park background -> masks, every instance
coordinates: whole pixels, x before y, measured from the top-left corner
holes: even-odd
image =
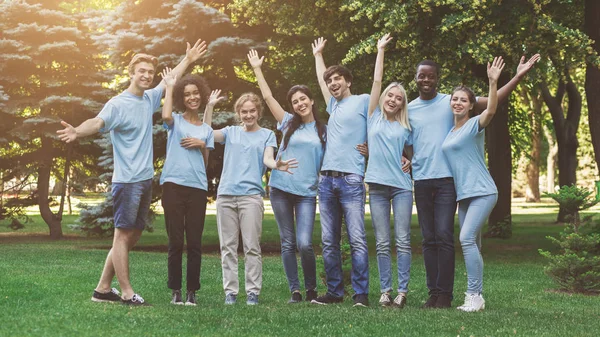
[[[574,214],[543,195],[561,186],[577,185],[592,190],[599,189],[600,137],[600,0],[392,0],[378,1],[352,0],[306,1],[272,0],[168,1],[148,0],[16,1],[0,1],[0,306],[0,335],[103,335],[122,333],[129,335],[368,335],[595,335],[600,329],[600,298],[561,291],[544,273],[546,262],[537,249],[560,251],[545,236],[557,236]],[[247,91],[259,92],[245,54],[253,47],[266,56],[264,72],[276,98],[286,107],[285,94],[293,84],[307,84],[319,98],[310,42],[323,35],[328,41],[324,54],[326,65],[342,63],[353,71],[352,93],[370,91],[377,40],[386,31],[395,37],[386,52],[384,82],[399,81],[405,83],[410,100],[418,95],[413,81],[416,63],[426,58],[436,60],[442,68],[439,92],[448,92],[461,82],[474,88],[477,95],[487,95],[485,63],[500,54],[507,62],[500,86],[511,78],[522,55],[542,54],[542,59],[502,105],[486,132],[487,161],[499,190],[499,200],[485,229],[486,295],[490,305],[483,313],[472,315],[450,311],[426,312],[418,309],[426,294],[416,213],[412,220],[413,265],[408,307],[402,312],[377,308],[378,281],[370,214],[366,216],[371,258],[371,309],[359,312],[347,304],[333,308],[291,307],[285,304],[289,295],[278,252],[279,238],[272,212],[267,210],[263,227],[265,285],[259,308],[223,308],[216,221],[209,207],[204,238],[204,254],[199,308],[171,308],[166,283],[166,235],[160,207],[160,186],[154,187],[155,215],[152,232],[144,234],[137,250],[132,255],[132,283],[155,307],[131,309],[90,303],[89,299],[111,240],[112,218],[111,200],[102,194],[110,189],[112,158],[110,138],[100,135],[66,145],[57,140],[60,119],[75,125],[95,116],[107,100],[129,86],[126,66],[134,52],[144,52],[159,56],[159,70],[176,65],[185,53],[185,43],[201,38],[208,42],[208,53],[188,70],[204,76],[212,89],[222,89],[229,99],[215,110],[214,129],[236,123],[231,109],[236,97]],[[164,160],[166,138],[158,112],[155,116],[154,151],[157,178]],[[214,196],[222,167],[222,146],[209,155],[209,192]],[[466,281],[462,257],[458,248],[455,303],[460,302]],[[273,128],[275,123],[266,111],[261,125]],[[327,119],[322,99],[316,100],[322,118]],[[313,236],[316,247],[321,240],[318,222]],[[598,205],[582,215],[598,212]]]

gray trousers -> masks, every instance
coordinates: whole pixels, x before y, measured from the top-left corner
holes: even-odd
[[[247,294],[252,293],[259,294],[262,287],[262,260],[260,242],[264,209],[264,203],[261,195],[232,196],[218,196],[216,203],[217,211],[217,222],[220,244],[223,279],[223,287],[226,294],[238,294],[239,290],[238,271],[238,257],[237,252],[240,232],[242,236],[243,249],[245,257],[245,289]]]

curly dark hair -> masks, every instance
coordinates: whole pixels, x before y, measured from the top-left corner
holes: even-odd
[[[184,102],[184,90],[187,85],[195,85],[200,92],[201,100],[200,107],[204,106],[207,102],[211,91],[205,79],[197,75],[193,74],[187,74],[177,81],[174,88],[173,93],[173,103],[175,110],[183,113],[186,109]]]
[[[287,99],[290,109],[290,110],[293,115],[292,119],[288,122],[287,129],[284,135],[282,147],[282,150],[286,150],[289,140],[294,132],[303,124],[301,116],[293,111],[292,97],[295,93],[300,92],[306,95],[309,99],[314,101],[313,96],[310,90],[307,86],[303,85],[295,85],[287,92]],[[326,127],[324,123],[318,118],[317,113],[317,108],[316,103],[313,103],[312,108],[312,113],[319,138],[324,149],[325,146],[326,138]]]

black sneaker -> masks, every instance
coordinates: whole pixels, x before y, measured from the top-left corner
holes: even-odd
[[[112,288],[109,292],[105,293],[97,292],[99,291],[94,290],[93,295],[91,299],[94,302],[120,302],[121,300],[120,294],[118,290],[116,288]]]
[[[354,303],[354,307],[368,307],[369,305],[368,294],[355,294],[353,297]]]
[[[185,305],[194,306],[198,305],[197,304],[196,299],[196,295],[195,291],[189,290],[188,290],[186,294],[186,300]]]
[[[296,303],[300,303],[302,301],[302,297],[299,291],[294,291],[289,301],[288,300],[288,304]]]
[[[149,304],[145,302],[145,301],[140,295],[136,294],[134,294],[131,298],[127,300],[123,299],[122,298],[121,303],[125,305],[138,306],[149,306]]]
[[[306,296],[305,300],[308,302],[310,302],[315,299],[317,298],[317,294],[316,290],[312,289],[306,291]]]
[[[435,304],[435,308],[449,308],[451,307],[452,297],[449,295],[443,294],[439,294],[437,300]]]
[[[428,299],[425,303],[422,308],[426,309],[435,308],[436,303],[438,298],[438,295],[436,294],[431,294]]]
[[[326,293],[327,294],[317,297],[311,301],[311,303],[316,304],[325,305],[335,303],[339,303],[343,302],[343,297],[339,297]]]
[[[181,292],[181,290],[172,290],[172,297],[171,304],[179,305],[183,305],[184,303],[182,299]]]

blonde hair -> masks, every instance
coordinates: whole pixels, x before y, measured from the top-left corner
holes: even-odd
[[[255,106],[258,112],[259,116],[259,118],[262,117],[263,113],[263,106],[262,101],[260,97],[254,93],[250,92],[241,95],[237,100],[234,105],[234,110],[239,119],[242,105],[248,101],[252,102]]]
[[[136,65],[142,62],[146,62],[152,64],[155,70],[157,70],[156,69],[158,65],[158,59],[154,56],[147,54],[142,53],[138,53],[133,56],[128,66],[128,71],[130,75],[133,75],[135,71],[135,65]]]
[[[406,129],[411,130],[408,117],[407,97],[406,92],[404,88],[401,83],[397,82],[391,82],[382,93],[379,100],[379,107],[381,111],[381,118],[385,118],[384,114],[385,114],[383,103],[384,99],[387,95],[391,89],[395,88],[399,89],[403,98],[402,105],[399,110],[394,117],[396,121]]]

